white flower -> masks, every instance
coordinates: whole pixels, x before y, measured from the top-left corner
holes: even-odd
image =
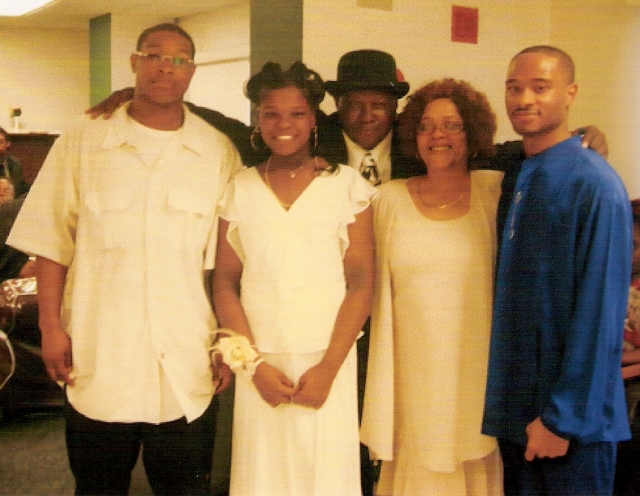
[[[257,351],[250,343],[247,337],[236,333],[229,329],[218,329],[215,334],[227,334],[227,336],[219,338],[212,347],[210,351],[222,354],[222,361],[230,367],[235,372],[242,371],[249,376],[253,376],[256,368],[262,361]]]

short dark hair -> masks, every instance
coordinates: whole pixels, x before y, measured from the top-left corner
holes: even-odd
[[[195,45],[190,35],[183,29],[179,26],[175,24],[169,23],[162,23],[146,29],[141,33],[138,39],[136,48],[137,52],[141,50],[142,46],[148,37],[152,34],[156,32],[165,31],[172,32],[178,34],[188,40],[190,44],[191,48],[191,57],[193,58],[195,55]]]
[[[245,87],[245,94],[254,104],[259,105],[261,100],[270,91],[290,87],[295,87],[301,90],[311,109],[315,112],[325,96],[325,91],[324,82],[317,72],[307,68],[301,61],[297,61],[288,70],[283,71],[280,64],[272,62],[265,63],[260,72],[252,76],[248,81]]]
[[[520,55],[527,53],[542,53],[548,55],[553,56],[559,60],[560,64],[567,72],[569,85],[575,82],[575,66],[571,57],[564,51],[559,48],[549,45],[534,45],[522,50],[511,59],[512,61]]]
[[[8,137],[8,133],[4,128],[0,127],[0,136],[4,136],[5,139],[9,138]]]
[[[467,154],[474,159],[468,162],[468,168],[474,168],[478,161],[485,160],[495,154],[493,139],[497,129],[496,118],[485,95],[472,87],[468,82],[447,78],[431,82],[416,91],[409,99],[398,119],[398,133],[401,150],[408,157],[417,157],[417,130],[426,107],[431,101],[439,99],[450,99],[456,106],[462,118],[467,140]]]

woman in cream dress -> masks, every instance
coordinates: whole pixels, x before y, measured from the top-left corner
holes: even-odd
[[[213,279],[213,300],[219,324],[247,338],[264,358],[252,376],[236,375],[230,494],[238,496],[264,495],[293,496],[359,496],[360,490],[355,340],[370,311],[373,283],[373,234],[370,198],[375,190],[352,168],[330,165],[310,153],[316,109],[324,94],[324,86],[318,75],[298,62],[285,72],[277,64],[269,63],[247,83],[247,94],[258,107],[259,135],[272,154],[266,162],[238,173],[229,184],[221,205],[218,250]]]
[[[490,332],[494,265],[496,246],[495,219],[502,172],[473,170],[470,157],[478,161],[492,154],[496,120],[485,97],[466,83],[448,79],[432,82],[415,93],[400,116],[399,131],[405,153],[416,154],[426,165],[427,175],[382,184],[374,201],[377,268],[368,370],[361,438],[376,458],[383,460],[377,494],[410,495],[477,496],[502,494],[502,470],[496,440],[481,434],[481,428]]]

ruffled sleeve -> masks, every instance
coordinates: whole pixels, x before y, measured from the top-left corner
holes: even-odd
[[[343,258],[349,245],[348,232],[348,225],[355,222],[355,216],[365,210],[370,204],[372,199],[377,193],[376,189],[368,182],[362,178],[358,171],[351,167],[343,165],[339,165],[340,169],[338,176],[342,175],[347,184],[346,192],[347,196],[342,215],[342,220],[339,233],[341,244],[341,250]]]
[[[243,264],[245,258],[239,234],[237,221],[238,215],[236,192],[237,190],[236,185],[238,180],[245,172],[241,172],[233,177],[226,187],[223,195],[218,205],[217,209],[218,215],[229,223],[226,239]]]
[[[374,215],[374,230],[376,242],[376,274],[371,323],[367,376],[363,413],[360,432],[361,442],[369,447],[373,458],[383,460],[393,460],[394,408],[394,388],[395,380],[391,276],[387,248],[395,220],[393,191],[396,185],[394,181],[379,188],[377,196],[373,199]]]

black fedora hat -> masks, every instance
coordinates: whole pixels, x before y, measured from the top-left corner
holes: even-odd
[[[368,90],[384,91],[392,94],[397,98],[401,98],[406,95],[409,90],[409,84],[403,81],[399,81],[394,58],[388,53],[377,50],[359,50],[345,53],[338,62],[337,81],[326,81],[325,86],[327,92],[333,96],[338,97],[349,91]]]

